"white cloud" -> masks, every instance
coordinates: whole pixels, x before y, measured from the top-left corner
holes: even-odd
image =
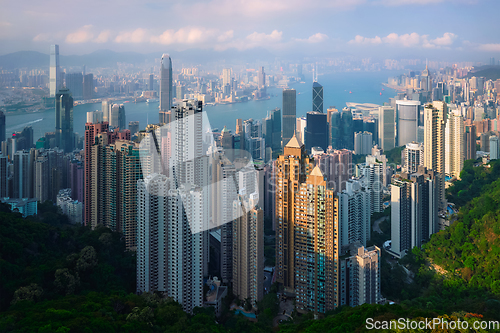
[[[226,42],[232,39],[233,39],[234,35],[234,31],[233,30],[229,30],[218,36],[217,41],[220,42]]]
[[[246,37],[246,39],[252,43],[259,43],[274,42],[278,42],[281,40],[282,36],[282,31],[273,30],[270,34],[260,33],[254,32]]]
[[[215,30],[207,30],[203,28],[188,27],[186,28],[182,28],[176,31],[171,29],[164,31],[161,35],[157,36],[152,36],[150,39],[151,43],[164,44],[162,45],[179,44],[186,44],[203,43],[208,41],[215,36]]]
[[[429,39],[429,35],[420,35],[414,32],[413,33],[400,35],[393,33],[390,34],[385,37],[376,36],[372,38],[357,35],[354,39],[349,41],[348,44],[369,45],[375,45],[386,44],[403,47],[412,47],[435,48],[448,48],[453,45],[454,41],[457,39],[457,35],[448,32],[443,34],[443,36],[430,40]]]
[[[114,41],[117,43],[138,43],[147,42],[148,40],[148,32],[146,29],[140,28],[135,29],[137,30],[131,31],[121,32],[121,33],[117,35]]]
[[[66,42],[69,43],[74,44],[79,43],[83,43],[91,41],[94,35],[93,34],[91,30],[92,29],[92,25],[86,25],[74,32],[67,35],[66,38]]]
[[[249,34],[244,38],[233,38],[225,42],[220,42],[215,45],[214,49],[220,51],[227,50],[225,49],[235,48],[241,51],[242,50],[251,49],[257,47],[269,47],[273,48],[278,47],[282,45],[282,31],[274,30],[268,34],[264,33],[256,32]]]
[[[445,33],[444,33],[443,37],[439,37],[435,39],[430,41],[433,44],[440,46],[448,46],[452,45],[455,40],[457,39],[457,35],[447,32]]]
[[[98,35],[96,39],[94,39],[94,42],[99,43],[106,43],[110,39],[111,31],[109,30],[104,30]]]
[[[299,42],[318,43],[323,42],[329,39],[329,37],[325,34],[321,33],[317,33],[315,34],[310,36],[309,38],[305,39],[293,39],[298,42]]]
[[[478,49],[482,51],[495,52],[500,52],[500,43],[494,44],[495,43],[492,43],[488,44],[483,44],[479,45]]]
[[[354,39],[348,42],[350,44],[380,44],[382,43],[382,39],[378,36],[377,36],[373,38],[364,37],[359,35],[356,35]]]
[[[13,25],[9,22],[5,21],[0,21],[0,27],[4,28],[12,26]]]
[[[45,42],[50,40],[50,38],[49,34],[45,33],[41,33],[37,35],[33,38],[33,41],[38,42]]]

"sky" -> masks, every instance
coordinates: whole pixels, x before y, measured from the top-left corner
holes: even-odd
[[[401,57],[421,56],[459,58],[466,60],[484,60],[494,57],[500,60],[500,30],[497,25],[500,8],[500,0],[259,0],[212,0],[208,1],[186,0],[180,1],[160,0],[87,0],[83,1],[37,0],[0,0],[0,55],[23,50],[31,50],[48,53],[50,44],[60,44],[60,54],[85,54],[101,49],[144,53],[205,49],[220,51],[231,49],[243,51],[255,48],[263,48],[276,55],[284,54],[325,55],[341,52],[360,56]]]

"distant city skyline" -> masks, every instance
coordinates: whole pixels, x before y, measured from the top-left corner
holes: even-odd
[[[409,55],[450,56],[498,57],[500,53],[500,37],[495,23],[500,3],[494,0],[408,0],[402,1],[388,0],[322,1],[313,4],[303,1],[275,1],[271,5],[260,0],[247,1],[241,4],[236,4],[227,0],[214,0],[209,2],[193,1],[178,3],[167,3],[154,0],[145,4],[110,1],[105,3],[81,2],[59,6],[52,0],[42,3],[31,1],[21,3],[10,3],[4,6],[0,19],[0,43],[3,54],[24,50],[37,50],[45,53],[48,44],[60,44],[62,54],[82,54],[105,48],[120,51],[135,51],[140,53],[178,51],[195,48],[219,51],[234,49],[241,51],[262,48],[276,55],[295,54],[313,55],[337,52],[368,56],[405,56]],[[185,24],[193,15],[210,17],[205,23]],[[169,20],[163,20],[168,13]],[[92,8],[99,8],[98,13]],[[454,19],[446,19],[447,15]]]

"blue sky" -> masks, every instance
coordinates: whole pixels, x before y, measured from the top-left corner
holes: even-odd
[[[266,49],[275,54],[301,53],[314,55],[336,52],[346,52],[357,55],[392,57],[413,55],[420,56],[458,57],[484,59],[492,56],[500,58],[500,30],[498,24],[500,0],[317,0],[313,1],[291,0],[218,0],[204,1],[188,0],[184,1],[152,0],[145,2],[125,0],[94,0],[62,2],[58,0],[37,1],[33,0],[4,1],[0,13],[0,54],[23,50],[35,50],[48,53],[48,44],[60,44],[61,54],[84,54],[100,49],[109,49],[117,51],[132,51],[144,53],[197,48],[220,51],[234,48],[242,51],[258,47]]]

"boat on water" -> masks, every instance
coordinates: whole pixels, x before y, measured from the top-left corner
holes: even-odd
[[[148,99],[147,98],[146,103],[150,103],[157,102],[160,100],[158,99]]]
[[[349,94],[352,94],[352,91],[349,91]]]
[[[380,92],[380,95],[382,95],[382,92]]]

